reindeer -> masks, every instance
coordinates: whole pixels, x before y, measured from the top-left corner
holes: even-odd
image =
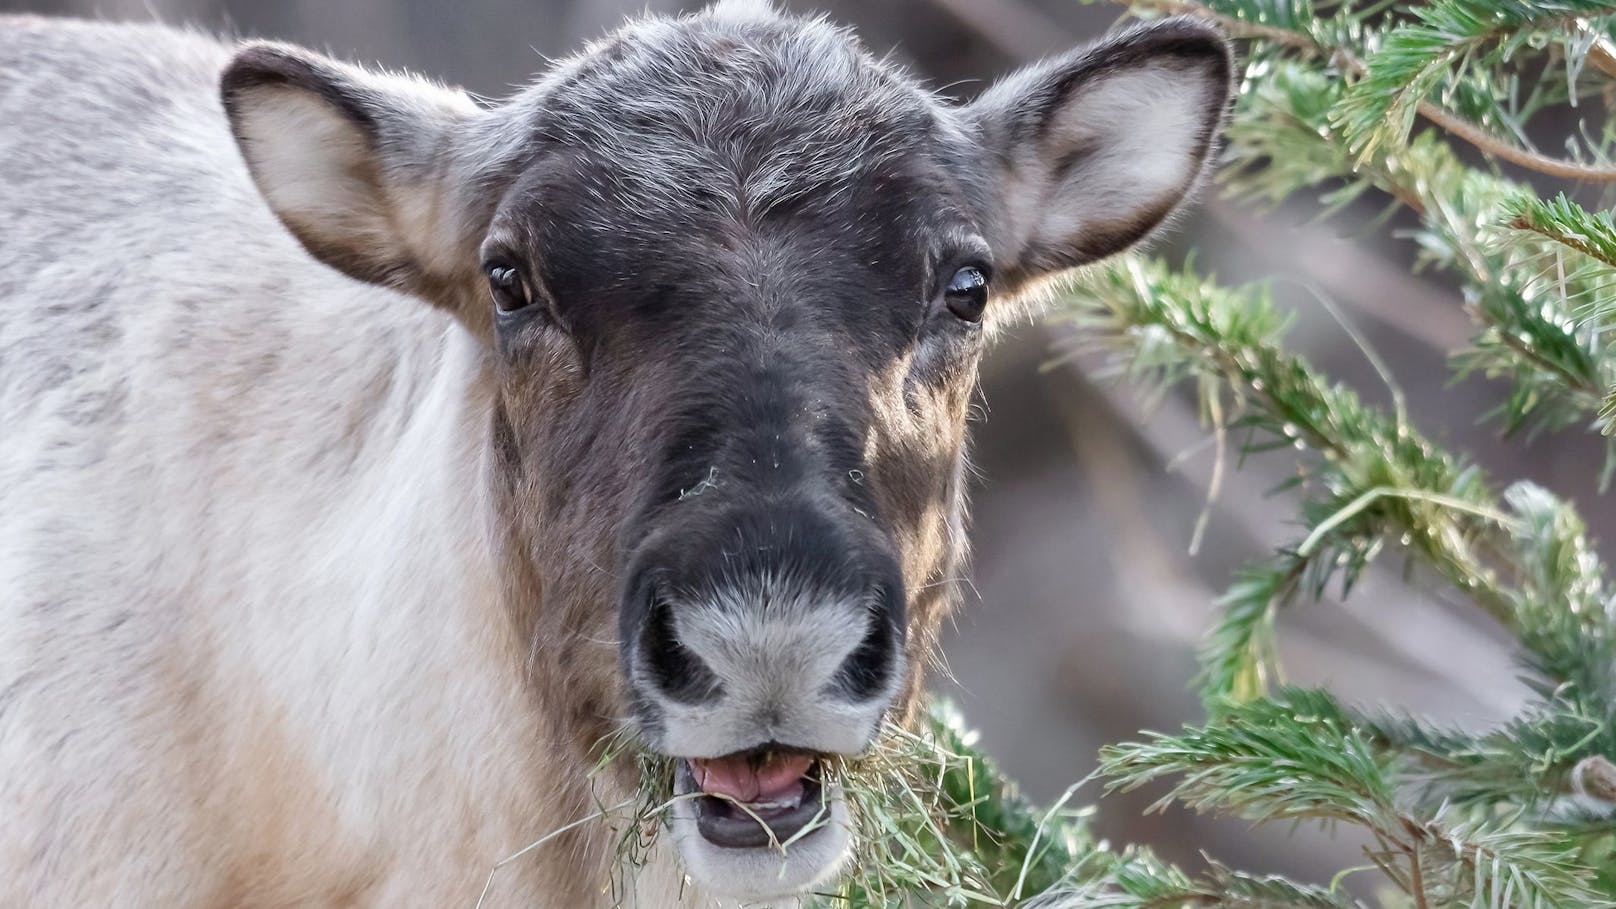
[[[638,784],[627,757],[591,778],[601,739],[625,727],[679,768],[664,847],[634,881],[639,906],[788,901],[833,879],[851,850],[848,807],[821,762],[867,749],[883,720],[908,716],[964,558],[962,476],[967,409],[987,340],[1065,272],[1135,245],[1165,221],[1203,173],[1230,94],[1231,58],[1221,37],[1195,20],[1159,20],[1021,70],[964,105],[944,100],[825,21],[784,16],[763,3],[726,2],[694,15],[633,21],[494,106],[414,76],[369,72],[284,43],[235,44],[163,26],[0,18],[0,823],[0,905],[39,907],[470,906],[494,862]],[[607,826],[580,824],[501,872],[489,906],[601,906],[614,848]]]

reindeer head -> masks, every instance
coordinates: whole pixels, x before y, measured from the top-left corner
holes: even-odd
[[[378,77],[283,46],[249,46],[224,76],[224,99],[247,161],[269,205],[315,256],[361,280],[388,284],[449,310],[484,343],[495,391],[488,416],[488,479],[514,620],[533,643],[535,688],[557,716],[558,734],[575,738],[630,717],[650,747],[678,759],[680,790],[705,795],[677,805],[671,826],[689,872],[710,891],[746,899],[801,892],[833,873],[848,849],[848,817],[838,793],[818,774],[820,757],[865,749],[885,716],[907,709],[962,565],[962,469],[967,408],[986,341],[1045,278],[1126,249],[1158,227],[1199,180],[1227,104],[1231,64],[1224,41],[1206,26],[1178,18],[1143,26],[1015,73],[967,105],[949,104],[824,21],[782,17],[761,6],[728,4],[688,18],[637,21],[558,67],[507,103],[483,109],[460,94],[398,77]],[[781,858],[756,816],[782,841],[821,820]]]

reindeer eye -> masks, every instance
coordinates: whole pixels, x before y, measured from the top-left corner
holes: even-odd
[[[988,297],[988,278],[983,269],[973,266],[959,268],[952,276],[944,292],[945,302],[950,312],[966,322],[975,323],[981,320]]]
[[[517,311],[530,305],[531,299],[528,288],[520,273],[515,267],[500,263],[490,263],[485,268],[493,300],[499,311],[508,313]]]

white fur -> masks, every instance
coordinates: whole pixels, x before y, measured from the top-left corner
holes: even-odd
[[[688,800],[673,805],[669,832],[692,879],[708,883],[710,891],[723,893],[723,902],[748,906],[763,904],[797,905],[794,895],[809,892],[838,875],[849,859],[853,839],[852,820],[842,792],[833,786],[826,790],[827,815],[822,827],[784,848],[729,849],[712,845],[697,830],[695,802]]]
[[[471,906],[494,863],[573,818],[546,718],[563,692],[534,692],[519,672],[525,646],[498,608],[485,479],[490,365],[483,346],[443,312],[315,264],[275,220],[248,177],[212,91],[228,49],[169,29],[0,22],[0,81],[12,93],[0,117],[19,136],[53,135],[60,151],[42,168],[26,140],[0,149],[8,203],[0,241],[7,254],[0,284],[0,460],[0,906]],[[488,906],[571,907],[596,899],[608,852],[541,851],[497,875]],[[63,86],[24,65],[51,42],[97,64],[96,76]],[[171,108],[129,118],[137,78],[171,93]],[[678,905],[659,887],[641,906]]]

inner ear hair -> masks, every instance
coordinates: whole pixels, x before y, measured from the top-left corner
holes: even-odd
[[[314,257],[357,279],[427,296],[437,291],[459,267],[461,229],[452,180],[452,152],[447,141],[453,126],[480,112],[466,95],[413,77],[371,73],[291,45],[260,42],[244,46],[221,75],[220,92],[231,128],[254,180],[273,212]]]
[[[373,135],[376,123],[352,86],[357,81],[352,69],[319,57],[295,46],[273,42],[253,42],[240,49],[222,74],[220,86],[222,101],[234,127],[242,113],[241,97],[253,89],[283,87],[314,93],[365,131]]]
[[[1119,253],[1142,240],[1164,223],[1201,178],[1226,115],[1232,86],[1233,63],[1228,44],[1216,30],[1197,19],[1180,16],[1130,28],[1087,48],[1029,67],[993,87],[971,106],[993,160],[1001,165],[993,213],[995,253],[1007,263],[1008,280],[1018,283]]]

